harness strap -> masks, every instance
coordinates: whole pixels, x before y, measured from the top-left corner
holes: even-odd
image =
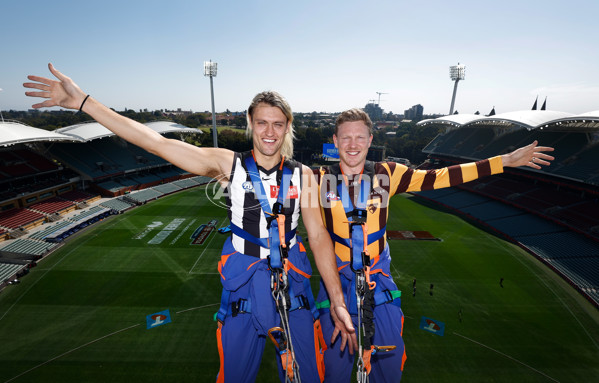
[[[221,305],[214,319],[222,323],[224,323],[226,317],[231,316],[235,317],[239,314],[252,312],[252,302],[249,296],[245,299],[241,298],[234,302],[229,303],[230,291],[223,289],[221,296]],[[309,279],[304,279],[303,284],[304,290],[304,294],[295,295],[291,287],[289,292],[291,304],[289,311],[292,311],[300,309],[306,309],[310,310],[315,321],[319,318],[320,314],[318,310],[320,308],[314,300]]]
[[[269,237],[259,238],[254,236],[250,234],[246,231],[231,222],[231,232],[236,235],[248,241],[264,248],[271,249],[272,252],[271,246],[269,246]],[[296,229],[294,229],[285,233],[285,240],[287,244],[295,237],[296,233]]]
[[[342,204],[349,221],[351,240],[351,246],[349,246],[351,251],[351,266],[354,271],[364,269],[364,262],[363,255],[368,244],[364,243],[365,239],[363,227],[366,223],[367,219],[367,200],[371,190],[370,179],[363,178],[361,173],[360,178],[360,188],[355,208],[346,183],[344,174],[344,181],[337,184],[337,192],[341,199]]]
[[[328,230],[332,240],[336,242],[349,248],[351,247],[351,238],[344,238],[336,234],[332,230]],[[368,234],[368,245],[372,244],[382,238],[385,234],[386,230],[386,225],[378,231]]]
[[[230,291],[223,288],[222,290],[221,297],[221,303],[220,307],[218,311],[215,315],[215,320],[217,320],[217,318],[220,323],[224,323],[226,316],[227,316],[229,303]]]
[[[389,303],[399,307],[401,307],[401,290],[385,290],[383,291],[375,291],[374,297],[375,305],[376,306]],[[330,300],[327,300],[319,302],[316,302],[316,308],[320,310],[321,309],[330,309]],[[354,305],[352,308],[351,304],[348,310],[352,314],[357,314],[357,309]]]
[[[277,201],[271,210],[264,187],[260,178],[259,172],[252,151],[252,156],[247,156],[245,160],[246,167],[254,188],[255,196],[260,203],[263,212],[269,225],[269,246],[262,246],[270,248],[269,263],[272,268],[283,269],[283,263],[282,258],[285,258],[285,254],[281,254],[281,249],[287,249],[287,243],[281,243],[281,237],[286,238],[286,236],[281,236],[280,231],[279,224],[272,224],[272,219],[277,219],[278,215],[283,214],[282,208],[287,196],[287,192],[291,183],[292,174],[292,170],[285,166],[283,166],[282,178],[279,184],[279,191]],[[282,158],[281,166],[284,162],[284,157]]]

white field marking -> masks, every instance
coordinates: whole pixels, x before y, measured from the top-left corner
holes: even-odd
[[[193,269],[194,269],[197,264],[203,256],[208,247],[218,232],[219,229],[223,227],[224,227],[224,222],[222,226],[217,229],[216,228],[213,230],[215,235],[212,235],[208,242],[206,243],[204,249],[197,259],[193,266],[192,267],[189,271],[188,274],[192,274]],[[193,274],[201,274],[199,273],[195,273],[195,271]]]
[[[170,244],[172,245],[176,243],[180,238],[189,228],[191,226],[196,222],[196,219],[193,219],[176,237],[172,240]]]
[[[469,338],[463,335],[453,332],[453,334],[463,338],[469,341],[486,348],[507,358],[522,365],[555,382],[559,383],[559,381],[534,368],[512,357],[492,348],[479,342]]]
[[[25,371],[18,375],[4,382],[7,383],[12,381],[32,371],[49,363],[62,357],[94,343],[109,337],[111,336],[138,326],[140,325],[139,323],[134,325],[127,327],[91,341],[61,354]]]
[[[587,328],[581,323],[579,318],[573,313],[568,304],[560,297],[558,295],[554,289],[548,284],[544,278],[540,277],[538,271],[534,270],[527,264],[522,261],[522,259],[512,252],[508,253],[523,265],[547,288],[568,311],[586,334],[597,349],[599,349],[599,345],[595,339],[591,335],[587,330]],[[499,240],[492,236],[493,240]],[[526,253],[526,256],[530,256],[530,254]],[[541,265],[542,267],[546,267],[545,265]],[[523,245],[523,243],[522,246],[527,247]]]
[[[189,311],[191,311],[204,308],[215,306],[219,306],[221,304],[219,303],[213,303],[215,304],[210,304],[202,306],[191,308],[183,310],[174,313],[178,314]]]

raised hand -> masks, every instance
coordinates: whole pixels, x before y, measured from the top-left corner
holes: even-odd
[[[508,154],[502,155],[503,165],[505,167],[512,167],[527,166],[536,169],[541,169],[541,165],[547,166],[550,165],[550,161],[554,160],[553,156],[543,153],[550,151],[554,151],[554,148],[550,147],[538,146],[538,141],[535,140],[534,142],[526,146],[520,148]]]
[[[48,64],[49,70],[59,81],[37,76],[29,75],[28,79],[36,82],[28,82],[23,84],[24,88],[37,89],[40,91],[29,91],[25,92],[26,96],[45,98],[45,101],[32,105],[33,108],[38,108],[58,106],[70,109],[79,109],[86,96],[86,95],[72,79],[64,75],[54,68],[52,64]]]

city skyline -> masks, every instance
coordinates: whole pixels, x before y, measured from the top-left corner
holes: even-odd
[[[0,110],[27,110],[35,102],[24,95],[22,84],[29,73],[52,78],[46,66],[49,61],[98,100],[115,109],[180,109],[200,112],[211,110],[209,78],[203,76],[203,61],[218,62],[218,75],[213,79],[216,111],[244,111],[256,93],[269,89],[279,91],[287,98],[295,112],[337,112],[353,107],[363,107],[374,99],[386,113],[400,114],[417,104],[424,106],[425,114],[448,114],[453,86],[448,68],[459,63],[466,66],[466,77],[458,87],[455,109],[461,113],[488,113],[494,107],[498,113],[530,109],[538,95],[540,104],[547,96],[547,109],[579,114],[599,110],[599,73],[596,69],[599,53],[592,48],[599,34],[594,27],[594,19],[599,3],[590,0],[526,2],[429,1],[425,2],[375,1],[365,5],[356,1],[290,4],[267,1],[215,3],[184,1],[104,2],[100,5],[61,0],[52,3],[12,2],[3,5],[3,13],[7,15],[0,28],[4,56],[0,68]]]

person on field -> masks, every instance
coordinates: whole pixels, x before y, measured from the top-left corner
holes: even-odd
[[[349,348],[353,348],[355,336],[350,316],[345,305],[335,261],[331,240],[322,223],[318,202],[318,186],[310,169],[291,159],[293,151],[293,116],[287,101],[276,92],[262,92],[253,99],[248,111],[248,130],[253,142],[253,151],[245,153],[237,153],[226,149],[197,147],[178,140],[167,139],[146,126],[116,113],[85,93],[69,78],[49,64],[49,70],[58,80],[35,76],[27,76],[32,82],[24,83],[24,87],[36,90],[26,92],[27,96],[44,98],[34,108],[58,106],[83,111],[117,135],[191,173],[216,178],[226,190],[226,198],[232,231],[223,248],[219,269],[223,290],[218,317],[217,340],[221,365],[217,377],[217,382],[253,382],[258,371],[266,339],[270,337],[279,349],[279,374],[282,381],[299,381],[300,377],[306,382],[323,381],[322,353],[325,349],[309,280],[312,271],[301,239],[295,232],[301,215],[308,234],[316,265],[330,294],[332,319],[337,333],[341,332],[345,344],[349,340]]]
[[[386,237],[389,198],[403,192],[435,189],[453,186],[489,175],[501,173],[505,167],[528,166],[538,170],[554,158],[546,153],[554,148],[538,146],[537,141],[510,153],[476,162],[457,165],[435,170],[414,170],[395,162],[369,162],[366,158],[372,139],[372,123],[368,115],[360,109],[352,109],[341,113],[337,119],[333,139],[339,153],[340,163],[332,166],[322,167],[319,172],[319,183],[323,221],[334,242],[336,258],[346,302],[358,331],[364,331],[364,342],[371,345],[357,355],[358,363],[369,376],[370,382],[398,382],[401,378],[406,356],[402,335],[404,318],[401,308],[401,295],[390,273],[391,257]],[[341,344],[331,343],[325,353],[325,382],[349,382],[355,356]],[[330,296],[326,285],[322,284],[317,298],[321,313],[321,321],[325,339],[333,339],[337,332],[327,308]],[[384,352],[382,346],[395,346],[394,350]],[[415,297],[416,282],[414,278],[412,291]],[[357,317],[360,317],[363,329],[358,326]],[[355,287],[367,285],[362,291]],[[432,296],[433,287],[432,283],[429,290]],[[359,341],[358,348],[364,347]]]

